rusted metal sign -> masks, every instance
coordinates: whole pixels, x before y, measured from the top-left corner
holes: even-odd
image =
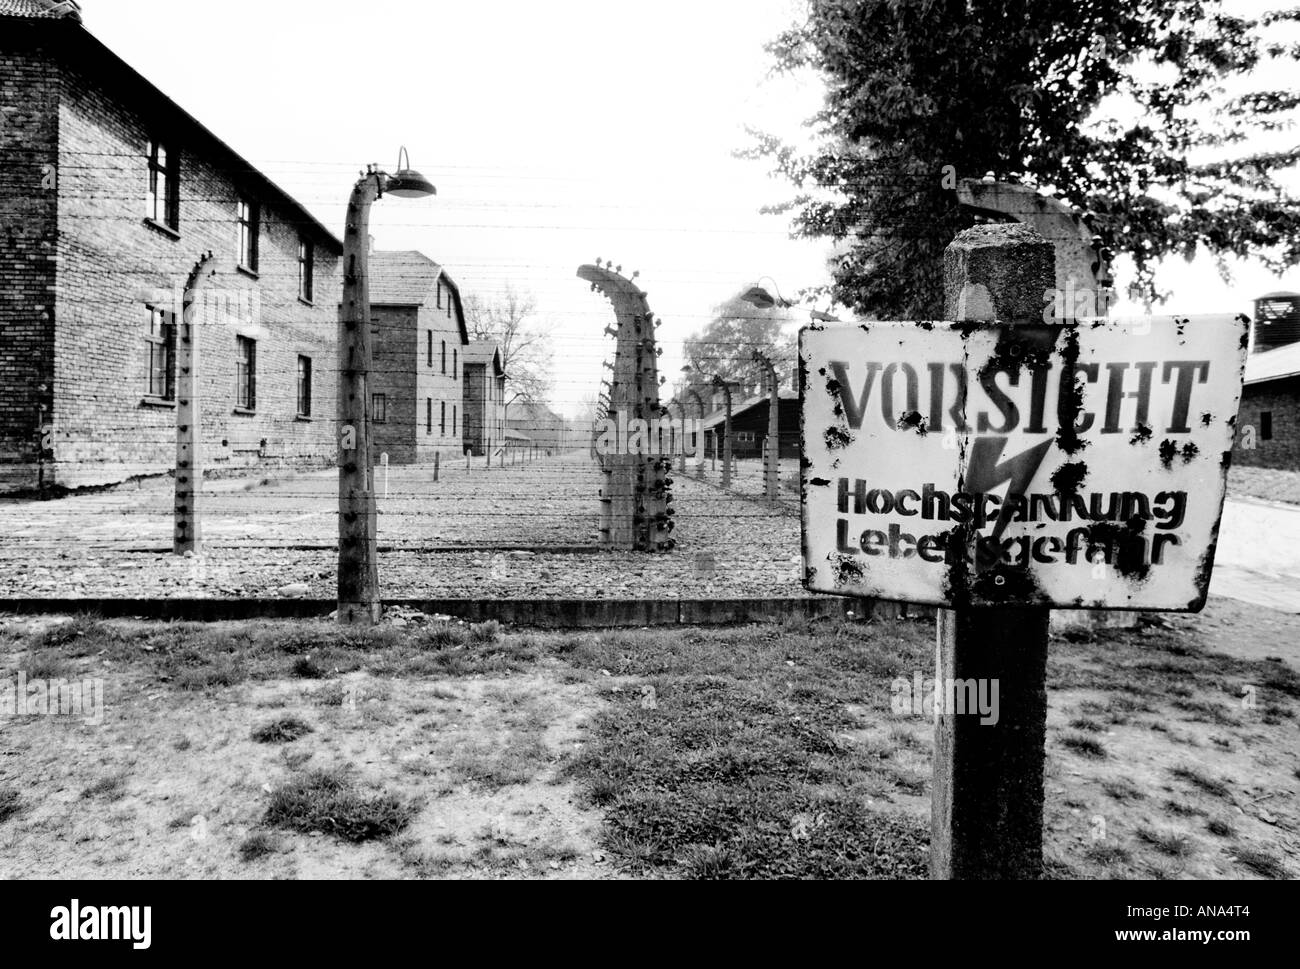
[[[805,386],[802,405],[805,586],[812,591],[945,606],[1028,605],[1073,608],[1197,611],[1206,599],[1240,402],[1248,336],[1246,317],[1210,316],[1088,320],[1018,326],[972,323],[877,323],[804,328],[799,339]]]

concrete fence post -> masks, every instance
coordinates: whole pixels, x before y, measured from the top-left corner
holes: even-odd
[[[176,422],[176,451],[173,552],[178,555],[200,552],[202,539],[201,517],[199,505],[203,474],[201,401],[198,374],[200,355],[202,288],[214,274],[214,255],[209,252],[200,259],[188,278],[183,296],[181,318],[175,322]]]
[[[940,611],[937,627],[936,694],[971,680],[997,683],[998,713],[997,723],[981,723],[982,718],[945,709],[936,718],[932,818],[931,877],[938,879],[1035,879],[1041,876],[1044,757],[1047,706],[1045,682],[1050,610],[1045,608],[967,607]],[[980,225],[959,234],[944,254],[946,316],[957,321],[997,321],[1008,326],[1042,325],[1043,292],[1054,287],[1054,246],[1025,224]]]

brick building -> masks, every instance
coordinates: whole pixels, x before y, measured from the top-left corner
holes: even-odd
[[[1256,298],[1252,320],[1251,351],[1247,361],[1242,400],[1238,416],[1238,433],[1233,458],[1234,465],[1300,471],[1300,292],[1275,292]]]
[[[372,379],[372,442],[376,455],[387,452],[391,463],[432,462],[435,453],[458,456],[463,455],[464,380],[465,351],[469,341],[459,289],[443,268],[421,253],[372,251],[370,259],[370,291],[372,322],[375,332]]]
[[[506,376],[499,347],[494,341],[483,340],[470,343],[465,352],[464,373],[464,443],[467,450],[474,455],[483,455],[504,445],[506,438],[504,422],[505,384]]]
[[[1248,359],[1241,407],[1239,412],[1237,446],[1232,459],[1235,465],[1300,471],[1300,343],[1256,353]]]
[[[556,452],[572,447],[580,440],[579,434],[566,419],[544,404],[523,399],[519,399],[510,405],[506,416],[507,430],[524,435],[530,445],[534,445],[543,451]]]
[[[75,4],[0,0],[0,356],[0,489],[29,488],[37,482],[70,486],[106,483],[171,470],[175,455],[175,341],[184,282],[206,252],[216,257],[200,313],[198,379],[204,463],[209,467],[273,460],[333,461],[335,454],[334,424],[341,243],[306,210],[103,45],[75,17]]]

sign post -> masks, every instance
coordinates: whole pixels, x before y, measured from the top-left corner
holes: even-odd
[[[1242,386],[1247,331],[1244,317],[1107,319],[1057,317],[1053,247],[1029,226],[997,223],[961,232],[945,253],[946,322],[810,326],[801,332],[805,584],[811,591],[940,606],[933,705],[936,717],[931,870],[935,878],[1033,878],[1040,875],[1048,622],[1051,608],[1198,611],[1208,591]]]
[[[1040,606],[1018,609],[1009,606],[974,608],[968,606],[939,612],[936,633],[936,684],[998,683],[998,719],[991,725],[983,718],[949,710],[936,711],[932,788],[931,877],[935,879],[976,878],[1037,879],[1042,871],[1043,783],[1046,730],[1046,668],[1050,610]],[[1044,291],[1055,288],[1054,246],[1009,230],[993,231],[976,240],[959,235],[944,253],[945,314],[951,318],[991,322],[1000,318],[1014,326],[1041,321]]]

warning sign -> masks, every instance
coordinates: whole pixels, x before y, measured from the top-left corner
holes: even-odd
[[[1208,316],[1089,320],[1020,326],[978,323],[877,323],[804,328],[799,338],[804,390],[802,406],[805,586],[812,591],[948,606],[1027,605],[1073,608],[1197,611],[1203,606],[1208,588],[1240,401],[1249,327],[1246,317]]]

